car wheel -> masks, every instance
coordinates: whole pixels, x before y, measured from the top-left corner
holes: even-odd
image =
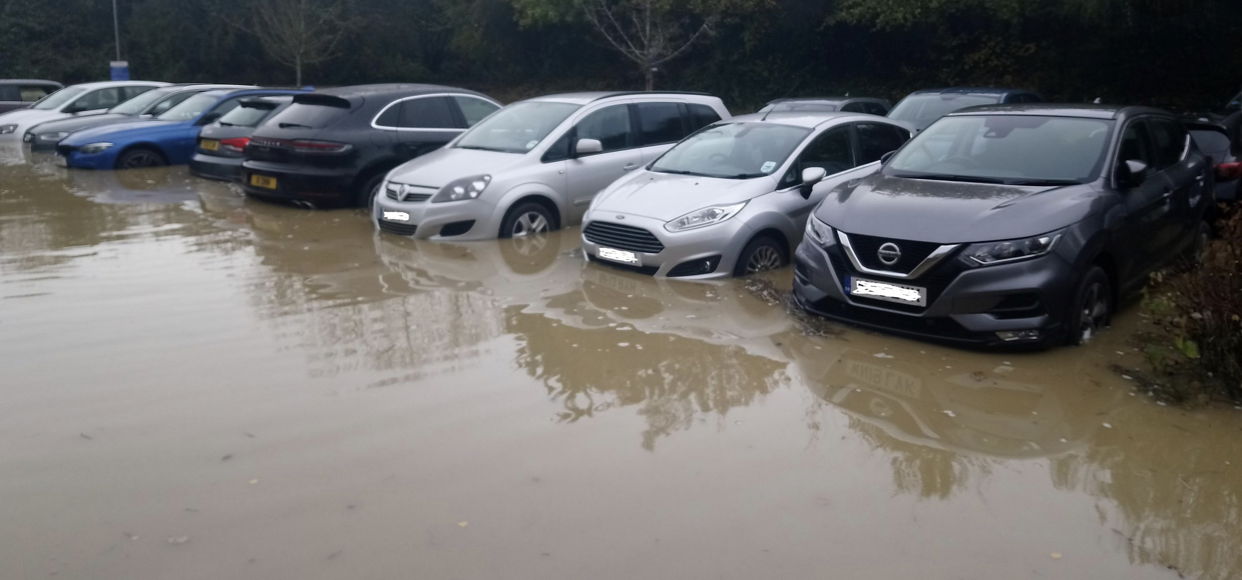
[[[507,212],[502,222],[499,234],[500,238],[515,238],[546,233],[557,228],[555,218],[547,208],[541,204],[533,202],[525,202],[519,204]]]
[[[787,249],[781,241],[772,236],[764,235],[751,240],[740,253],[734,269],[734,275],[739,277],[780,268],[788,262]]]
[[[359,192],[356,201],[356,205],[366,208],[369,210],[373,209],[374,205],[375,196],[379,194],[384,180],[384,175],[382,174],[369,179]]]
[[[162,166],[167,164],[162,154],[152,149],[141,147],[128,149],[120,155],[116,163],[116,169],[132,169]]]
[[[1108,326],[1112,312],[1112,297],[1110,280],[1105,271],[1099,266],[1093,266],[1082,278],[1076,288],[1069,318],[1069,344],[1074,345],[1083,345],[1090,341],[1099,331]]]

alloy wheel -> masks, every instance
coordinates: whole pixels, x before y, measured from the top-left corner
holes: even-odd
[[[782,257],[779,250],[775,247],[771,245],[762,245],[751,253],[746,265],[746,273],[751,274],[776,269],[780,267],[782,263]]]
[[[126,154],[122,168],[129,169],[151,167],[162,165],[162,160],[158,155],[153,152],[142,150],[136,150]]]
[[[1090,341],[1095,334],[1107,325],[1109,314],[1109,302],[1108,291],[1104,284],[1099,282],[1094,282],[1085,289],[1080,305],[1080,313],[1079,343],[1084,344]]]
[[[514,222],[512,233],[512,237],[517,238],[537,234],[545,233],[549,231],[549,223],[546,217],[541,213],[534,211],[529,211],[520,215]]]

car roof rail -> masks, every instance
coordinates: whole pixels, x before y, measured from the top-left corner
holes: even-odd
[[[599,96],[592,100],[592,102],[604,99],[627,96],[646,95],[669,95],[696,96],[715,97],[715,95],[706,92],[686,91],[668,91],[661,90],[657,91],[622,91],[606,93]]]

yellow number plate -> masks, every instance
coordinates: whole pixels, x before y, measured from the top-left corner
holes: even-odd
[[[250,174],[249,182],[252,186],[270,189],[277,189],[277,178],[256,174]]]
[[[217,151],[219,148],[219,141],[207,139],[200,140],[200,148],[206,151]]]

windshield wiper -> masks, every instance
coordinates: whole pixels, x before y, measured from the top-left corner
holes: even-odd
[[[474,150],[488,151],[497,152],[511,152],[506,150],[473,145],[458,145],[454,147],[463,149]]]
[[[1009,184],[1007,180],[999,178],[954,174],[909,173],[901,172],[897,172],[895,176],[904,178],[930,180],[943,181],[955,181],[975,183],[1002,184]]]
[[[279,128],[301,128],[312,129],[313,127],[303,124],[282,122],[278,124]]]
[[[1055,186],[1074,185],[1081,184],[1081,181],[1069,179],[1014,179],[1005,181],[1006,185],[1027,186]]]
[[[698,173],[686,170],[669,169],[657,168],[653,168],[652,171],[663,173],[681,175],[702,176],[703,174]]]

